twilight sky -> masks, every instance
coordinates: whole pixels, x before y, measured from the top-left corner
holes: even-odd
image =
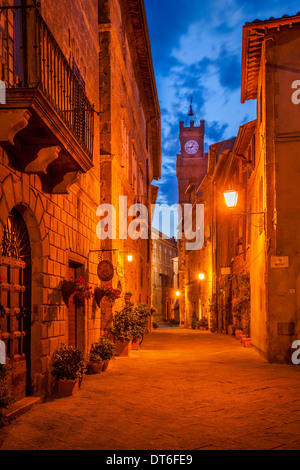
[[[206,152],[210,144],[236,136],[240,125],[255,118],[256,102],[252,101],[240,104],[242,25],[256,19],[264,20],[273,17],[278,18],[285,14],[294,15],[300,10],[299,0],[219,0],[204,1],[200,0],[145,0],[155,73],[162,115],[162,180],[157,184],[160,188],[158,203],[177,204],[176,156],[179,151],[179,120],[186,121],[191,93],[193,96],[194,110],[198,120],[204,119],[206,123]]]

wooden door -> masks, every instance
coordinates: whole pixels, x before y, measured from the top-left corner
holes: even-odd
[[[2,246],[1,261],[1,266],[0,270],[3,278],[0,287],[0,339],[5,342],[8,361],[12,368],[12,383],[11,381],[12,392],[16,401],[21,399],[30,394],[30,341],[31,319],[31,253],[29,237],[25,223],[22,217],[18,211],[13,210],[9,216],[4,231]]]

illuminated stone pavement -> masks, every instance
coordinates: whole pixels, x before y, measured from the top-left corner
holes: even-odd
[[[117,358],[104,374],[85,377],[81,390],[73,397],[54,399],[38,404],[0,431],[0,449],[34,449],[139,450],[248,449],[300,449],[300,414],[299,391],[300,367],[267,363],[252,349],[245,349],[240,342],[229,336],[198,331],[173,329],[158,330],[146,338],[140,351],[132,351],[130,358]]]

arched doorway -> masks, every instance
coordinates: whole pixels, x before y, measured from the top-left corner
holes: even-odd
[[[29,236],[26,225],[20,213],[14,208],[9,215],[7,222],[4,228],[1,250],[1,266],[0,270],[3,277],[0,292],[0,299],[1,309],[0,322],[1,336],[6,345],[6,350],[9,363],[12,365],[12,392],[16,401],[23,398],[31,393],[30,354],[31,312],[31,249]]]

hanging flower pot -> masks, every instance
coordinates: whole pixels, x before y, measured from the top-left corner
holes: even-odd
[[[77,296],[78,300],[82,302],[86,299],[93,297],[93,293],[91,292],[92,288],[88,285],[83,277],[70,281],[64,280],[62,287],[62,296],[65,303],[69,308],[69,300],[72,295]]]
[[[111,286],[103,286],[103,287],[95,289],[95,295],[96,301],[98,305],[99,306],[101,300],[105,295],[111,303],[113,303],[118,299],[119,299],[121,295],[121,291],[119,289],[115,289]],[[100,298],[99,305],[97,301],[96,294],[98,297],[99,300]],[[96,293],[97,290],[97,294]]]
[[[85,279],[81,276],[81,277],[77,279],[76,278],[74,282],[75,288],[75,295],[77,296],[78,300],[82,302],[89,299],[93,297],[92,288],[87,283]]]
[[[130,292],[126,292],[124,296],[126,304],[127,303],[129,303],[131,299],[132,295],[132,293]]]
[[[63,300],[67,307],[69,307],[69,300],[71,296],[75,291],[75,286],[74,282],[65,280],[63,280],[62,290],[62,294]]]
[[[94,293],[94,297],[98,307],[100,308],[100,305],[102,298],[106,295],[102,288],[96,287]]]

